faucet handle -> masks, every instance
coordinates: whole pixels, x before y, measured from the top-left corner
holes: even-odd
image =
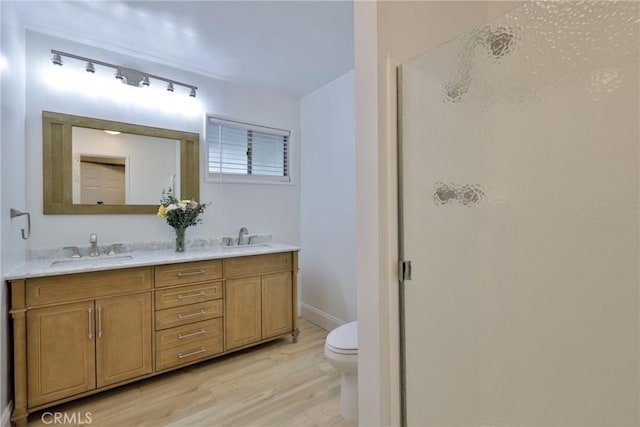
[[[116,254],[122,249],[123,245],[122,243],[114,243],[116,244],[112,244],[109,246],[107,255],[114,255]]]
[[[72,254],[71,257],[74,258],[80,258],[81,256],[79,250],[80,249],[76,246],[66,246],[68,247],[63,247],[63,249],[68,249],[72,250]]]

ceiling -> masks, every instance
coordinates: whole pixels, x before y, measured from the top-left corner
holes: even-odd
[[[165,64],[211,77],[235,82],[253,87],[301,96],[313,91],[352,69],[354,65],[353,20],[353,1],[107,1],[16,1],[15,6],[25,28]]]

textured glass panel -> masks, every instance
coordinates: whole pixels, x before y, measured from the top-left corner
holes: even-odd
[[[403,257],[412,261],[413,279],[404,287],[407,425],[467,425],[506,426],[571,425],[576,426],[639,425],[640,278],[639,177],[640,107],[640,2],[570,2],[550,1],[527,3],[412,60],[401,66],[400,102]]]

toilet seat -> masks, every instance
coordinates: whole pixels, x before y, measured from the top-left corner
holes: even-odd
[[[358,355],[357,322],[358,321],[354,321],[341,326],[331,331],[327,337],[326,342],[327,349],[333,353],[348,355]]]

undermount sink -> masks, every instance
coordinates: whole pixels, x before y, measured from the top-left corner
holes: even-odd
[[[132,255],[110,255],[112,256],[94,257],[90,257],[72,258],[53,261],[50,266],[53,266],[62,264],[83,263],[105,263],[122,261],[134,258]]]
[[[253,244],[234,245],[230,246],[221,246],[225,249],[249,249],[267,247],[272,247],[268,244],[264,243],[257,243]]]

